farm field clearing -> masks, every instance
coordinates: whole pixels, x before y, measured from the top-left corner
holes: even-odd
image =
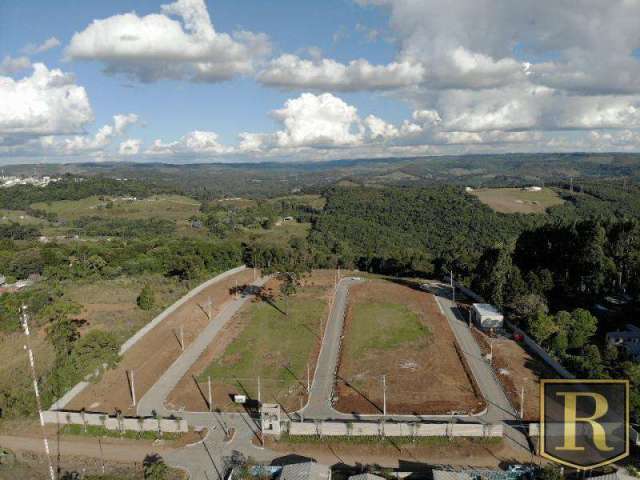
[[[378,414],[383,412],[383,375],[386,381],[387,414],[446,414],[450,412],[479,412],[485,404],[479,396],[458,352],[454,336],[445,318],[439,310],[433,295],[391,281],[369,280],[350,289],[336,388],[337,394],[336,409],[343,413],[366,414]]]
[[[549,188],[544,188],[540,191],[536,192],[532,192],[521,188],[494,188],[492,189],[480,189],[472,191],[471,194],[475,196],[483,203],[487,205],[497,212],[506,213],[545,213],[546,209],[553,206],[562,204],[564,202],[555,191]]]
[[[289,297],[288,306],[279,292],[280,281],[272,278],[264,287],[263,294],[242,308],[192,367],[168,398],[167,406],[176,409],[184,408],[189,411],[204,411],[209,408],[206,397],[208,376],[212,380],[214,407],[223,411],[244,411],[243,407],[232,402],[233,394],[245,394],[252,404],[258,399],[258,377],[260,381],[262,402],[279,402],[286,411],[297,410],[306,400],[307,367],[312,380],[321,342],[321,327],[325,324],[333,291],[335,271],[318,270],[304,277],[296,294]]]

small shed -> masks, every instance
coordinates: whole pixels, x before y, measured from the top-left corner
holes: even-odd
[[[498,311],[496,307],[490,304],[474,303],[471,310],[472,320],[479,328],[485,330],[502,328],[504,319],[503,315]]]

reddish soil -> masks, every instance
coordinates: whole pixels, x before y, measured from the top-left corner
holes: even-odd
[[[207,411],[208,407],[207,398],[208,394],[206,382],[197,381],[198,376],[213,362],[221,357],[231,342],[240,335],[248,323],[249,319],[243,312],[248,307],[243,307],[225,327],[195,363],[167,398],[166,407],[174,409],[183,409],[187,411]],[[218,409],[225,411],[245,411],[243,406],[234,404],[230,400],[234,394],[244,394],[237,384],[232,384],[213,382],[212,387],[213,404]],[[279,392],[268,392],[271,387],[267,384],[262,384],[264,398],[276,398],[285,412],[294,411],[299,408],[301,398],[304,405],[306,402],[306,389],[301,386],[294,392],[287,391]],[[302,280],[302,287],[309,285],[326,287],[326,305],[325,319],[328,314],[330,301],[332,296],[335,274],[334,270],[316,270]],[[265,286],[266,293],[277,295],[279,290],[279,281],[275,279],[270,279]],[[320,337],[309,356],[309,364],[315,367],[321,344]],[[312,368],[311,377],[315,373]],[[254,302],[262,301],[256,298]]]
[[[457,350],[455,338],[446,319],[440,311],[433,295],[406,286],[384,281],[370,281],[351,288],[349,296],[349,304],[345,322],[344,342],[338,372],[336,409],[342,412],[364,414],[381,414],[383,404],[381,380],[382,374],[386,375],[387,387],[387,414],[446,414],[450,412],[478,412],[484,409],[484,403]],[[396,349],[371,352],[359,358],[347,358],[347,350],[355,309],[361,304],[383,299],[387,302],[404,304],[411,310],[419,314],[422,322],[429,328],[431,335],[426,344],[404,346]],[[356,381],[360,387],[352,386]]]
[[[223,305],[232,295],[231,289],[235,287],[237,281],[240,286],[251,283],[253,279],[253,270],[249,269],[227,278],[211,286],[183,305],[145,335],[142,339],[126,352],[117,367],[104,373],[99,381],[89,386],[66,406],[66,410],[79,410],[83,408],[90,412],[113,413],[117,408],[127,415],[135,415],[135,409],[132,405],[132,397],[129,386],[128,372],[134,370],[136,396],[139,400],[181,353],[179,338],[180,327],[183,326],[185,346],[191,343],[205,326],[209,323],[205,305],[210,297],[213,303],[212,316],[220,311]]]
[[[524,346],[512,339],[503,337],[492,338],[474,327],[473,333],[481,348],[483,354],[488,354],[490,350],[490,343],[493,339],[493,366],[497,376],[500,380],[511,403],[518,412],[520,411],[522,389],[524,385],[525,400],[524,419],[528,421],[538,421],[540,416],[539,409],[539,379],[557,378],[557,374],[535,355],[526,350]]]

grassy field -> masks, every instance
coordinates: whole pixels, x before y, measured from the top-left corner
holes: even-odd
[[[145,275],[134,277],[121,277],[111,280],[102,280],[78,283],[70,283],[65,286],[65,297],[84,306],[79,318],[87,321],[83,329],[100,328],[107,329],[117,335],[120,341],[124,341],[161,311],[187,292],[187,288],[174,279],[168,278],[158,275]],[[137,307],[136,300],[138,295],[145,284],[149,284],[155,292],[156,305],[152,310],[144,311]]]
[[[279,225],[274,225],[271,229],[267,230],[260,229],[239,231],[236,234],[240,241],[249,241],[258,240],[270,243],[274,243],[280,245],[287,245],[291,239],[298,238],[302,239],[306,238],[311,228],[311,223],[284,222]]]
[[[249,304],[238,313],[231,323],[242,326],[225,348],[199,375],[200,381],[205,381],[209,375],[214,379],[218,407],[232,408],[228,397],[234,393],[246,393],[250,399],[257,399],[257,377],[261,379],[262,401],[278,401],[291,408],[297,408],[299,404],[298,396],[305,392],[307,379],[307,367],[313,373],[317,353],[319,349],[321,324],[328,313],[328,290],[332,284],[333,275],[314,273],[294,296],[289,297],[288,305],[279,294],[278,282],[270,281],[267,286],[274,298],[268,301],[262,300]]]
[[[561,204],[564,202],[555,191],[549,188],[544,188],[538,192],[530,192],[520,188],[494,188],[492,189],[481,189],[475,190],[471,193],[484,203],[496,211],[503,213],[544,213],[549,207]]]
[[[0,222],[14,222],[27,225],[40,225],[47,222],[44,220],[28,215],[23,211],[17,210],[12,210],[0,209]]]
[[[82,335],[95,328],[112,332],[121,343],[188,290],[185,286],[174,280],[155,275],[146,275],[135,277],[123,277],[111,280],[94,280],[77,283],[66,282],[62,286],[65,292],[65,299],[76,302],[82,306],[82,311],[74,317],[82,321],[80,329]],[[23,348],[25,338],[21,330],[13,333],[0,333],[0,358],[4,359],[0,367],[0,392],[22,392],[31,401],[32,395],[28,358]],[[38,374],[46,376],[53,366],[55,359],[54,349],[46,337],[46,326],[38,330],[32,322],[31,342],[35,358]],[[143,285],[149,283],[156,293],[156,305],[152,310],[144,311],[137,307],[136,299]]]
[[[429,327],[420,322],[419,314],[410,310],[406,305],[381,301],[360,305],[354,312],[353,326],[351,333],[353,337],[348,345],[349,350],[347,354],[355,357],[365,355],[371,351],[382,350],[389,350],[426,341],[431,334]]]
[[[336,410],[347,413],[374,414],[383,412],[383,377],[385,381],[388,413],[399,414],[445,414],[452,411],[477,411],[483,406],[465,369],[465,365],[457,350],[455,339],[447,321],[440,311],[433,295],[393,281],[372,279],[351,287],[346,317],[336,384]]]

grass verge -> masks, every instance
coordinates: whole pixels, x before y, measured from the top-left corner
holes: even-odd
[[[155,431],[136,432],[132,431],[126,431],[122,432],[115,430],[109,430],[104,427],[99,426],[87,425],[86,428],[82,425],[66,425],[59,431],[64,435],[72,435],[88,437],[99,437],[122,438],[141,440],[155,440],[159,439],[168,440],[178,440],[183,435],[180,433],[175,433],[165,432],[161,434]]]

